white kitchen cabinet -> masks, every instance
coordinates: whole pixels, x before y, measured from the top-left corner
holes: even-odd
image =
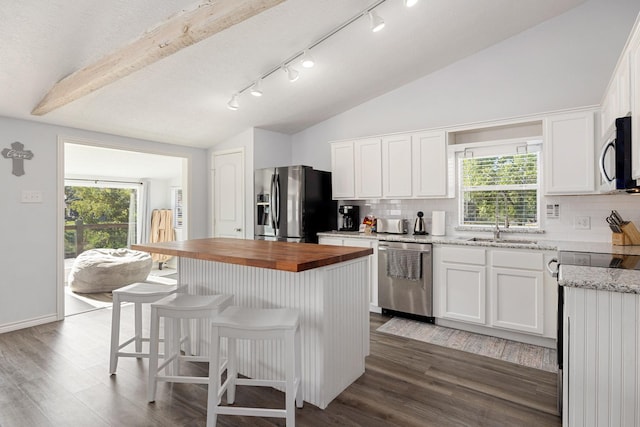
[[[383,197],[390,198],[406,198],[412,196],[412,139],[410,134],[400,134],[383,137],[382,142],[382,167]]]
[[[441,318],[456,320],[484,325],[486,321],[486,283],[485,250],[477,248],[446,246],[439,249],[437,258],[434,263],[439,289],[440,306],[438,311]]]
[[[491,299],[490,309],[492,326],[523,332],[542,334],[544,330],[544,259],[542,252],[535,252],[491,250],[491,278],[489,282],[489,292]]]
[[[616,118],[628,115],[631,110],[631,85],[629,53],[625,51],[620,58],[618,65],[609,85],[602,102],[601,111],[601,138],[604,138],[613,129]]]
[[[635,179],[640,179],[640,25],[636,25],[635,30],[631,37],[629,44],[630,78],[630,105],[632,121],[632,177]]]
[[[369,287],[370,310],[373,311],[380,312],[380,309],[378,305],[378,243],[377,239],[361,238],[333,237],[325,236],[319,236],[319,244],[322,244],[338,246],[346,246],[372,248],[374,255],[370,256]]]
[[[423,198],[438,198],[447,197],[448,169],[448,165],[446,135],[444,131],[431,131],[412,134],[413,168],[413,196]]]
[[[381,138],[368,138],[354,141],[355,162],[354,166],[355,174],[355,194],[357,198],[378,198],[382,197],[382,171]]]
[[[553,115],[544,118],[544,172],[545,194],[552,195],[590,194],[595,192],[595,166],[594,153],[595,149],[594,126],[594,110],[587,111]]]
[[[354,143],[350,141],[348,142],[337,142],[331,144],[332,182],[332,197],[335,199],[351,199],[355,198],[355,173],[354,166],[355,162],[354,149]]]
[[[552,347],[556,337],[557,281],[546,273],[546,263],[558,254],[556,252],[508,248],[459,246],[434,244],[434,315],[441,325],[499,337]]]
[[[640,295],[579,288],[565,287],[563,323],[564,336],[563,343],[564,362],[563,371],[563,426],[640,426],[640,334]]]

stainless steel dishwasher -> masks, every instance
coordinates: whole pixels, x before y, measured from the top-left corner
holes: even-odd
[[[410,317],[417,317],[423,320],[433,322],[433,290],[432,244],[428,244],[380,241],[378,255],[378,302],[384,313],[391,312],[410,315]],[[389,260],[391,251],[409,251],[412,257],[419,256],[420,268],[420,276],[416,281],[402,275],[394,274],[390,269]]]

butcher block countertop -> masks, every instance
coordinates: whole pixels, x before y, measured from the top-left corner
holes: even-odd
[[[373,254],[373,249],[323,245],[308,243],[298,243],[222,238],[206,238],[192,240],[132,245],[132,249],[153,253],[157,253],[181,257],[212,261],[293,272],[299,272],[330,265],[367,256]]]

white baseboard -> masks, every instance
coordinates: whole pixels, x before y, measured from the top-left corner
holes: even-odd
[[[48,323],[54,322],[59,320],[56,314],[51,314],[53,315],[49,315],[31,319],[16,322],[0,325],[0,334],[12,331],[26,328]]]

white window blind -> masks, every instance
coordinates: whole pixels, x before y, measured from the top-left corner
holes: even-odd
[[[507,219],[510,227],[539,228],[539,152],[528,152],[517,153],[477,156],[479,157],[459,157],[460,185],[461,204],[460,209],[460,225],[490,226],[496,224],[496,216],[499,223],[503,228]]]

